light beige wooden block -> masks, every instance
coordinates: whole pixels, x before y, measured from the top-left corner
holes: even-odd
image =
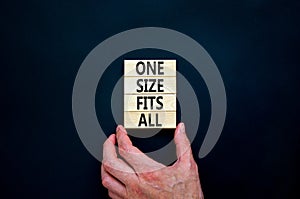
[[[124,128],[176,128],[176,60],[124,60]]]
[[[144,95],[124,95],[124,111],[160,111],[158,112],[165,111],[176,111],[176,94],[156,94],[148,95],[142,94]]]
[[[140,111],[142,112],[126,112],[128,111],[124,112],[124,127],[127,128],[176,128],[176,113],[175,111],[169,112],[157,112],[153,111],[147,112]]]
[[[176,93],[176,77],[160,77],[156,78],[144,77],[124,77],[124,94],[149,94],[170,93]],[[161,83],[162,87],[157,86]],[[163,90],[163,92],[158,92],[159,90]],[[143,90],[142,92],[138,92],[139,90]],[[145,86],[146,84],[145,82],[147,82],[147,87]],[[150,86],[151,87],[153,88],[151,90]],[[139,84],[140,86],[137,85]]]
[[[124,60],[124,76],[176,76],[176,60]]]

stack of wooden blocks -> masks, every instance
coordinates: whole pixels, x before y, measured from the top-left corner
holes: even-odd
[[[176,60],[124,60],[124,128],[176,128]]]

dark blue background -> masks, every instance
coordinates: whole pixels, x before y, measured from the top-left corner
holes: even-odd
[[[202,136],[193,142],[194,155],[199,165],[203,190],[206,198],[294,198],[299,177],[299,146],[300,142],[299,129],[299,69],[299,14],[300,5],[299,1],[269,0],[226,1],[221,0],[203,1],[136,1],[60,1],[56,0],[40,1],[13,1],[1,2],[1,103],[0,166],[0,198],[106,198],[107,192],[101,185],[99,163],[86,151],[77,134],[73,123],[71,106],[72,88],[78,70],[86,55],[98,44],[108,37],[125,30],[138,27],[155,26],[174,29],[190,36],[204,46],[218,66],[224,81],[228,98],[228,113],[226,123],[218,144],[206,158],[199,160],[197,155]],[[106,127],[113,133],[115,124]]]

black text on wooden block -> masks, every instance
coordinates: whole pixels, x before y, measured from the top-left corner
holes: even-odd
[[[124,60],[124,128],[176,128],[176,60]]]

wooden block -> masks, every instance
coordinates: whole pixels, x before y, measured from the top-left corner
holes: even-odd
[[[124,60],[124,128],[176,128],[176,60]]]
[[[124,80],[124,94],[153,94],[166,93],[173,94],[171,93],[176,93],[176,77],[157,77],[152,78],[148,77],[126,77],[125,75]],[[145,86],[147,81],[147,87]],[[140,92],[137,92],[141,90],[144,90]],[[159,91],[163,91],[164,92],[159,92]],[[137,85],[139,84],[140,86]],[[158,85],[163,85],[161,86]]]
[[[176,76],[176,60],[124,60],[124,76],[162,76],[166,77],[167,76]]]
[[[125,128],[176,128],[176,113],[175,111],[169,112],[157,112],[153,111],[149,112],[142,112],[144,111],[138,112],[140,111],[135,112],[131,112],[125,111],[124,114],[124,124]]]
[[[176,111],[176,94],[161,94],[149,95],[145,94],[141,95],[126,95],[128,94],[124,95],[124,111],[160,111],[158,112],[165,111]],[[152,108],[151,110],[151,106],[152,104]]]

